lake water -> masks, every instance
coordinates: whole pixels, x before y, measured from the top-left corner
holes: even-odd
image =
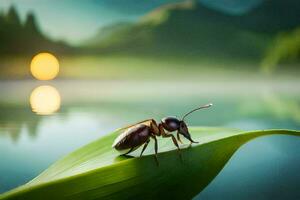
[[[18,81],[0,81],[0,193],[25,183],[35,177],[58,159],[81,146],[86,144],[120,127],[145,119],[152,118],[159,119],[168,115],[180,116],[197,106],[211,102],[215,104],[212,108],[195,113],[188,118],[188,124],[192,126],[220,126],[236,128],[244,130],[285,128],[300,130],[300,83],[296,81],[283,80],[253,81],[189,81],[180,82],[172,81],[101,81],[61,80],[46,82],[22,80]],[[219,199],[223,197],[227,199],[271,199],[300,199],[300,178],[297,171],[300,166],[299,151],[300,139],[290,136],[269,136],[253,140],[240,148],[217,176],[195,199]]]

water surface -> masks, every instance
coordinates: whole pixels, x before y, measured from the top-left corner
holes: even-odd
[[[210,102],[214,102],[214,107],[191,115],[187,124],[194,126],[224,126],[245,130],[277,128],[300,129],[300,101],[299,96],[300,84],[296,81],[265,81],[242,82],[238,81],[226,82],[217,81],[209,82],[185,81],[181,83],[166,81],[147,82],[123,81],[98,81],[60,80],[48,82],[28,81],[0,81],[0,157],[1,161],[0,170],[0,192],[3,192],[29,181],[58,159],[81,146],[114,130],[125,125],[149,118],[159,119],[167,115],[174,115],[179,117],[194,107]],[[282,186],[299,184],[299,177],[293,176],[300,162],[295,152],[300,140],[292,137],[273,137],[256,139],[240,149],[211,184],[195,198],[200,199],[217,199],[223,195],[231,199],[246,199]],[[52,92],[36,89],[46,85]],[[295,197],[295,190],[291,189],[290,194]],[[261,196],[262,200],[270,196]],[[273,180],[278,180],[275,186]],[[232,184],[232,187],[224,187]]]

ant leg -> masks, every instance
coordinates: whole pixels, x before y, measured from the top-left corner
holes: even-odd
[[[150,141],[149,139],[148,141],[146,141],[145,145],[144,145],[142,150],[140,154],[140,158],[141,157],[144,151],[148,145]]]
[[[124,155],[126,155],[130,153],[134,150],[133,146],[128,152],[123,154]]]
[[[175,146],[176,146],[180,154],[180,149],[176,139],[173,135],[165,132],[162,126],[162,124],[159,124],[159,129],[162,136],[163,137],[171,137]]]
[[[175,146],[176,146],[179,152],[180,152],[180,149],[176,139],[172,134],[168,134],[166,133],[161,137],[171,137]]]
[[[171,137],[175,146],[177,147],[179,156],[181,161],[182,161],[182,158],[181,151],[177,142],[176,138],[171,134],[164,133],[166,134],[162,135],[162,137]]]
[[[177,133],[177,140],[182,144],[184,143],[182,142],[178,131]]]
[[[182,161],[182,157],[180,149],[176,139],[173,135],[165,132],[163,128],[162,124],[159,124],[159,129],[162,136],[163,137],[171,137],[173,142],[176,147],[177,147],[179,156],[181,161]]]
[[[154,138],[155,144],[155,158],[157,165],[159,165],[158,158],[157,159],[158,145],[157,140],[155,136],[152,136],[153,140]]]

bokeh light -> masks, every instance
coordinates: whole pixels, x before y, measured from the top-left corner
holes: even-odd
[[[41,80],[51,80],[55,78],[58,74],[59,70],[59,63],[57,58],[53,55],[49,53],[39,53],[32,59],[30,67],[31,73],[36,79]]]
[[[59,110],[61,102],[61,98],[59,93],[56,88],[53,87],[48,85],[43,85],[45,86],[40,86],[34,89],[31,94],[30,97],[30,103],[32,111],[40,115],[49,115],[54,113]]]

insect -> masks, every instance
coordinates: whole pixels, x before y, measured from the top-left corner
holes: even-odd
[[[118,136],[113,143],[112,147],[119,151],[124,155],[128,154],[135,150],[144,144],[140,156],[141,156],[147,147],[149,143],[151,137],[154,141],[155,149],[155,157],[157,162],[157,150],[158,152],[157,136],[161,136],[164,138],[171,138],[174,144],[177,148],[180,153],[180,149],[177,141],[178,140],[181,143],[180,135],[182,135],[192,143],[197,143],[192,139],[187,126],[184,120],[190,114],[198,110],[205,108],[208,108],[213,105],[211,103],[194,109],[185,114],[181,120],[175,117],[171,117],[171,116],[163,118],[159,124],[153,119],[148,119],[126,127],[125,127],[120,130],[126,130]],[[170,132],[174,132],[172,131],[177,131],[177,140]]]

